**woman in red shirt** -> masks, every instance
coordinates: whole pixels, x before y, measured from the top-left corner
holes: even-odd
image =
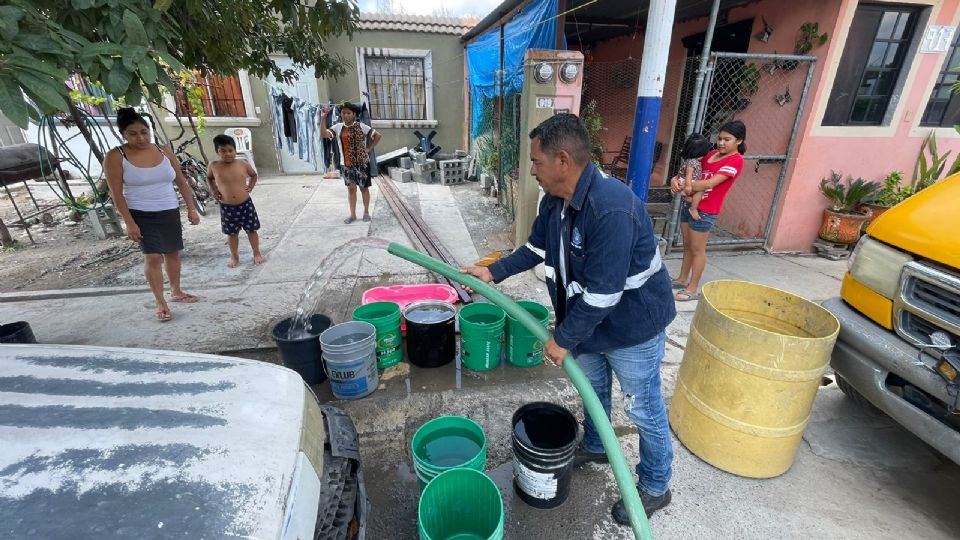
[[[684,201],[680,212],[681,229],[684,251],[680,274],[673,281],[674,288],[679,290],[674,297],[676,301],[690,301],[699,299],[698,287],[706,264],[706,245],[709,233],[722,209],[724,199],[743,169],[744,160],[742,155],[745,151],[746,128],[743,122],[736,120],[724,124],[720,129],[717,141],[717,148],[702,158],[702,177],[693,183],[692,190],[705,192],[699,206],[699,219],[695,219],[690,212],[690,204],[688,200]],[[674,195],[685,189],[676,176],[671,183],[671,191]]]

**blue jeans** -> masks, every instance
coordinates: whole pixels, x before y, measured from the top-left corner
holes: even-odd
[[[665,346],[665,332],[661,331],[657,336],[643,343],[599,354],[581,354],[576,360],[583,370],[599,398],[609,419],[611,408],[611,373],[616,373],[624,396],[624,406],[628,416],[638,428],[640,443],[640,460],[635,469],[639,479],[638,486],[650,495],[659,496],[666,492],[671,477],[673,453],[665,405],[661,392],[660,368]],[[585,414],[583,447],[586,451],[600,453],[605,452],[590,416]]]

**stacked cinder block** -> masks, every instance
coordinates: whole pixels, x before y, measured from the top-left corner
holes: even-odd
[[[440,174],[438,164],[434,159],[424,159],[422,163],[416,160],[413,162],[413,177],[415,181],[422,183],[432,183],[440,181]]]
[[[445,185],[460,184],[466,180],[467,172],[466,160],[462,159],[455,159],[451,160],[444,160],[440,162],[441,182]]]
[[[409,168],[397,167],[389,167],[388,170],[390,176],[393,181],[403,183],[413,182],[413,172]]]

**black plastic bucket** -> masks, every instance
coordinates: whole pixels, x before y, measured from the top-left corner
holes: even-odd
[[[0,325],[0,343],[15,343],[28,344],[37,343],[29,323],[22,321]]]
[[[569,494],[573,458],[579,443],[579,425],[573,414],[561,406],[546,402],[535,402],[524,405],[514,413],[512,422],[513,428],[512,443],[514,454],[514,488],[519,497],[530,506],[543,509],[553,508],[563,503]]]
[[[406,321],[406,336],[407,356],[410,363],[416,366],[424,368],[440,367],[454,360],[456,353],[456,307],[449,303],[433,300],[425,300],[412,303],[406,306],[403,313]]]
[[[276,324],[272,331],[272,336],[278,348],[282,365],[299,373],[305,382],[309,385],[317,385],[327,379],[322,363],[322,354],[319,336],[326,329],[331,326],[332,322],[326,315],[314,314],[311,318],[311,332],[308,337],[297,339],[288,339],[287,334],[293,318],[285,319]]]

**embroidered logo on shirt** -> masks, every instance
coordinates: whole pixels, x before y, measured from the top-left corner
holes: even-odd
[[[582,249],[582,241],[583,243],[582,235],[578,228],[574,227],[572,234],[571,243],[571,249]]]

